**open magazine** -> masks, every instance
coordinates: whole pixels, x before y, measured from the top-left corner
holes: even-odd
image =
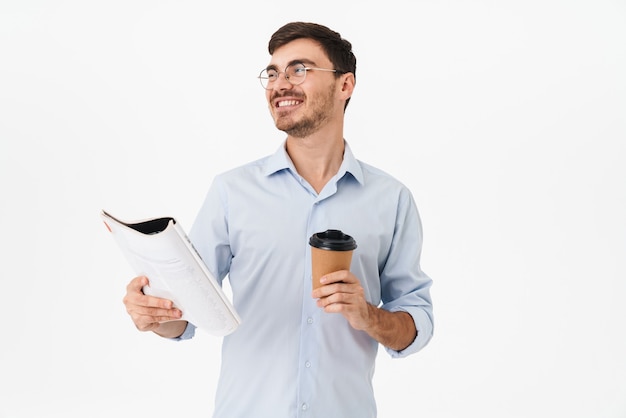
[[[172,217],[155,218],[131,223],[121,221],[102,210],[101,216],[107,228],[112,234],[125,257],[137,275],[145,275],[149,280],[149,285],[143,288],[144,294],[170,299],[176,307],[182,311],[182,319],[186,320],[213,336],[225,336],[235,331],[241,321],[239,316],[214,277],[209,271],[190,241],[180,224]]]

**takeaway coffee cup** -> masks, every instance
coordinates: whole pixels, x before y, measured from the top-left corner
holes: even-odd
[[[349,270],[351,262],[353,251],[357,246],[356,241],[349,235],[344,234],[341,230],[330,229],[323,232],[319,232],[312,235],[308,241],[311,247],[312,265],[312,276],[313,290],[320,286],[319,280],[324,275],[335,271],[344,270]]]

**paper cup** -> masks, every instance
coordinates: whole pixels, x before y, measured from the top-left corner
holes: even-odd
[[[339,230],[330,229],[326,231],[313,234],[309,239],[309,243],[311,247],[312,271],[312,287],[315,289],[320,286],[319,280],[323,276],[329,273],[341,270],[349,270],[351,263],[353,251],[357,246],[355,240],[350,236],[345,234]]]

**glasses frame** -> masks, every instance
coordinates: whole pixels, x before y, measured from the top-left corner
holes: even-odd
[[[257,78],[258,78],[262,86],[266,90],[272,90],[274,84],[280,79],[280,74],[284,74],[286,79],[292,86],[296,86],[302,84],[306,80],[307,72],[312,70],[321,71],[331,72],[335,73],[340,72],[336,69],[330,69],[315,67],[309,67],[302,63],[292,63],[285,67],[284,71],[278,71],[275,80],[271,81],[268,76],[263,76],[264,71],[266,74],[268,70],[267,68],[262,70]],[[291,67],[296,66],[301,66],[305,73],[301,80],[296,83],[291,80],[286,71]],[[263,84],[267,82],[267,87]]]

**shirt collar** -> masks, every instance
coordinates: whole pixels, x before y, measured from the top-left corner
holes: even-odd
[[[297,172],[286,150],[286,139],[277,150],[265,161],[264,174],[268,176],[283,170],[292,170],[294,174]],[[342,163],[339,169],[337,178],[342,178],[345,173],[350,173],[360,184],[364,184],[364,179],[362,169],[358,161],[354,156],[346,140],[344,140],[345,149]]]

